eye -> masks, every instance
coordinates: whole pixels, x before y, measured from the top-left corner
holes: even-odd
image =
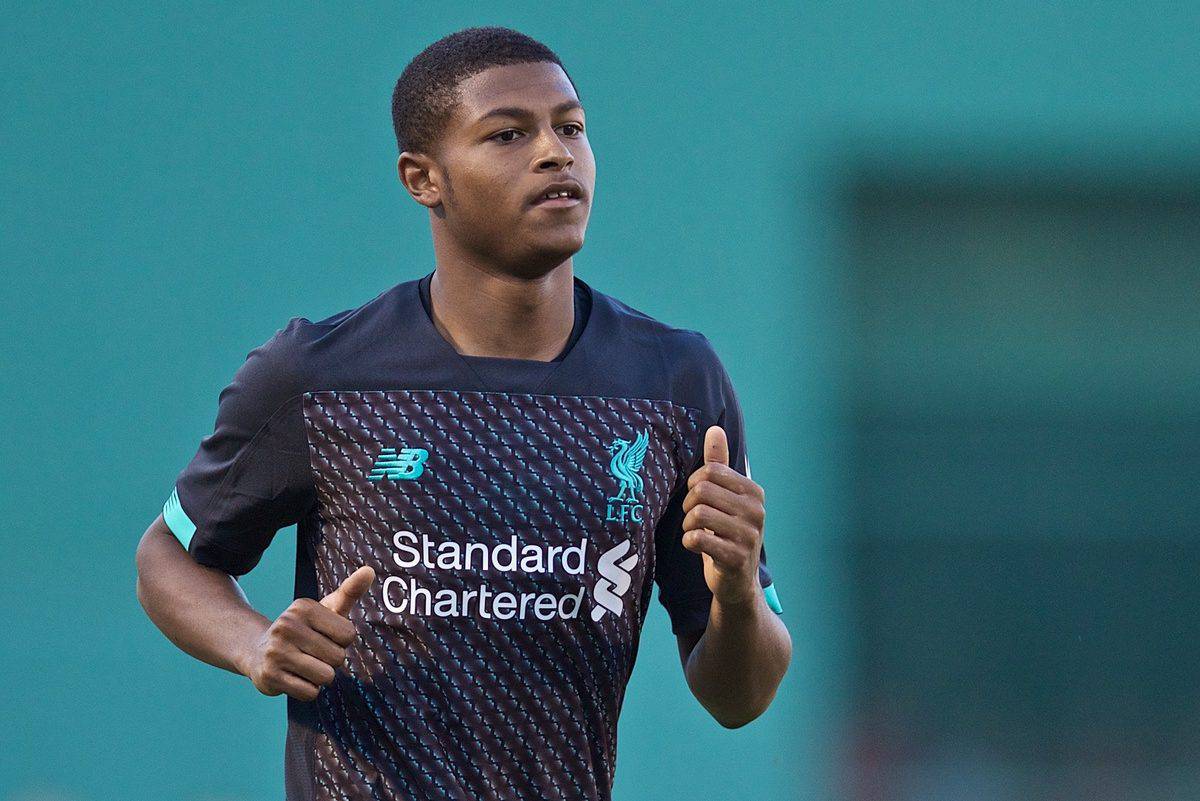
[[[507,129],[491,136],[489,139],[499,139],[506,134],[519,134],[520,132],[514,129]],[[503,139],[499,141],[510,142],[515,141],[512,139]]]
[[[582,126],[576,123],[568,123],[563,126],[565,128],[574,128],[577,132],[574,134],[567,134],[573,136],[578,136],[583,130]]]

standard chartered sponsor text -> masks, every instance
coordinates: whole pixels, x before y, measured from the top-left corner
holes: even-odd
[[[393,562],[406,571],[421,566],[430,571],[478,571],[482,580],[489,572],[539,574],[563,573],[581,576],[585,570],[588,541],[585,536],[574,546],[520,543],[515,535],[504,541],[462,543],[450,540],[437,541],[427,535],[401,530],[393,535]],[[494,591],[484,582],[473,588],[432,588],[423,586],[415,575],[387,575],[382,584],[383,601],[388,611],[401,614],[447,617],[476,616],[500,620],[536,618],[542,620],[578,618],[586,590],[585,582],[581,579],[579,589],[572,593]]]

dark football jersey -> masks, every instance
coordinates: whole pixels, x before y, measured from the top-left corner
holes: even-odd
[[[654,582],[675,633],[703,630],[712,604],[699,556],[683,548],[681,522],[687,477],[702,464],[703,432],[713,423],[725,427],[734,469],[747,473],[742,414],[727,374],[706,337],[656,321],[575,279],[576,326],[564,352],[553,362],[461,356],[438,332],[429,314],[428,276],[394,286],[358,308],[315,322],[298,317],[253,351],[220,396],[215,429],[178,477],[163,518],[197,562],[239,576],[253,568],[279,528],[297,523],[296,597],[322,598],[362,565],[372,565],[377,581],[349,614],[359,633],[334,681],[311,703],[289,698],[285,778],[287,799],[594,801],[610,798],[615,766],[617,721]],[[772,609],[781,612],[763,550],[758,577]]]

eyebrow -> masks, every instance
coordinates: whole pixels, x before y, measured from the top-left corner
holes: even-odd
[[[535,116],[535,112],[524,108],[512,106],[493,108],[476,119],[477,123],[489,118],[499,116],[506,116],[521,119],[525,119]],[[567,100],[557,105],[551,110],[553,114],[560,114],[575,109],[583,109],[582,105],[577,100]]]

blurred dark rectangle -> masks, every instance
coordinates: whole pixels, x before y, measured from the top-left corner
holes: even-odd
[[[1200,419],[1081,417],[1017,414],[1006,418],[937,416],[922,419],[875,413],[855,415],[856,444],[854,467],[859,499],[854,512],[861,537],[871,541],[935,539],[942,542],[1051,540],[1084,547],[1103,539],[1168,541],[1172,538],[1200,541]]]
[[[1148,187],[1058,184],[1040,189],[1000,185],[903,185],[882,179],[858,182],[851,198],[851,301],[855,317],[852,337],[855,402],[859,410],[973,416],[1105,413],[1119,419],[1158,414],[1196,417],[1200,410],[1200,194],[1173,186],[1158,196]]]
[[[1168,182],[1158,186],[1093,176],[1074,182],[997,181],[958,176],[874,176],[856,181],[849,196],[849,285],[853,323],[847,339],[853,530],[847,559],[854,587],[856,747],[850,753],[859,799],[1088,797],[1100,781],[1108,798],[1169,798],[1182,786],[1200,787],[1200,332],[1200,186]],[[1039,784],[1027,779],[1040,775],[1061,778]]]

